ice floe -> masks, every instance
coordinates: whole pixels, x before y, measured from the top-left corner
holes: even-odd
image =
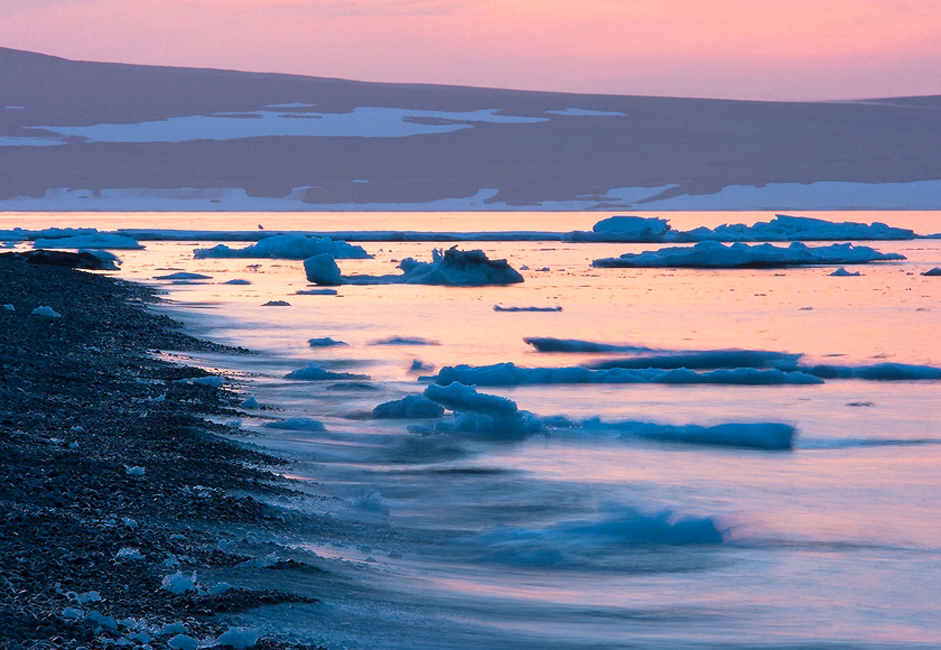
[[[213,276],[192,272],[182,271],[164,275],[154,276],[154,279],[165,280],[196,280],[211,279]]]
[[[335,285],[346,284],[363,285],[386,284],[416,284],[450,286],[471,286],[502,285],[523,282],[523,277],[504,260],[490,260],[482,250],[461,251],[454,247],[443,251],[434,249],[431,262],[423,262],[408,258],[401,261],[398,267],[404,272],[400,275],[372,276],[368,275],[342,276],[334,258],[326,253],[304,260],[305,273],[309,282],[321,285]]]
[[[890,362],[869,365],[849,366],[822,364],[818,365],[804,365],[798,366],[799,371],[825,379],[856,379],[882,381],[929,380],[941,380],[941,367]]]
[[[245,258],[303,260],[317,255],[326,253],[335,258],[344,259],[364,259],[372,257],[360,246],[340,240],[334,240],[328,237],[309,236],[296,234],[281,234],[266,237],[253,244],[243,248],[232,248],[224,244],[219,244],[211,248],[194,249],[194,257],[198,259],[213,258]]]
[[[442,367],[434,380],[437,384],[449,384],[456,381],[466,385],[499,386],[549,384],[716,384],[739,385],[814,384],[823,383],[823,379],[803,372],[774,369],[741,368],[719,369],[701,372],[684,368],[666,369],[648,368],[594,370],[581,367],[556,367],[524,368],[508,362],[482,366],[459,365]]]
[[[941,276],[941,267],[936,267],[922,273],[921,275],[926,276]]]
[[[122,235],[102,233],[91,233],[64,237],[42,238],[33,239],[33,248],[72,249],[117,249],[136,250],[145,248],[135,239]]]
[[[550,337],[525,337],[524,342],[534,347],[538,352],[584,353],[625,352],[648,352],[653,350],[647,347],[628,345],[601,343],[576,339],[562,339]]]
[[[772,368],[784,370],[796,370],[798,362],[802,355],[762,350],[725,349],[727,350],[715,350],[680,352],[669,352],[626,357],[596,362],[587,367],[594,369],[611,369],[615,368],[636,369],[650,368],[663,369],[685,368],[695,370],[701,370],[745,368]]]
[[[438,341],[429,340],[421,337],[407,336],[391,336],[386,338],[373,341],[369,343],[370,345],[385,346],[430,346],[441,345]]]
[[[351,379],[355,380],[370,379],[367,375],[349,373],[332,371],[325,369],[318,364],[312,362],[307,364],[304,368],[287,373],[284,377],[286,379],[312,381],[337,380],[344,380]]]
[[[311,347],[320,347],[343,346],[348,345],[346,342],[328,337],[323,337],[319,338],[312,338],[307,341]]]
[[[771,450],[792,450],[796,430],[793,426],[781,423],[729,423],[712,426],[688,425],[668,425],[636,421],[604,423],[597,419],[582,422],[582,428],[589,430],[607,429],[617,431],[622,438],[632,438],[697,445],[707,445],[737,447]]]
[[[508,306],[506,307],[498,305],[494,305],[493,310],[496,312],[506,312],[510,313],[525,312],[562,312],[562,306],[547,307],[525,306],[527,307],[513,306]]]
[[[617,258],[606,258],[594,260],[592,266],[602,268],[662,268],[666,267],[699,268],[780,268],[789,266],[862,264],[877,261],[888,261],[905,260],[904,256],[894,253],[882,253],[871,248],[847,243],[816,247],[810,247],[800,242],[794,242],[786,247],[779,247],[768,243],[753,245],[738,243],[727,245],[713,241],[704,241],[689,247],[673,247],[639,253],[626,253]]]
[[[316,289],[296,290],[295,295],[329,295],[334,296],[338,295],[338,291],[334,289],[324,288],[320,288]]]

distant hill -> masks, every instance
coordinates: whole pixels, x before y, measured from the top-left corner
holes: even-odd
[[[686,209],[941,208],[941,96],[821,103],[758,102],[533,92],[446,86],[368,83],[305,76],[82,62],[0,47],[0,210],[67,209],[287,209],[614,209],[655,210]]]

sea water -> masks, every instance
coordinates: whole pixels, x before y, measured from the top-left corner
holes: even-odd
[[[937,647],[941,642],[941,470],[941,411],[938,381],[827,380],[821,385],[548,385],[478,388],[505,397],[538,416],[707,426],[729,423],[784,423],[798,429],[793,451],[772,451],[624,438],[612,427],[555,428],[524,438],[421,433],[434,422],[372,419],[371,410],[381,402],[421,393],[437,370],[446,365],[512,362],[525,367],[574,366],[611,358],[613,354],[538,353],[523,337],[558,337],[646,347],[658,352],[739,348],[804,354],[801,362],[857,366],[888,362],[940,366],[941,279],[920,274],[941,264],[941,240],[871,243],[908,261],[859,266],[860,277],[830,277],[833,267],[763,270],[595,269],[591,260],[650,249],[657,245],[502,242],[469,244],[522,270],[524,283],[505,287],[342,286],[332,295],[298,295],[308,288],[301,261],[193,258],[193,248],[213,246],[211,241],[147,242],[145,250],[122,252],[120,277],[154,284],[172,301],[165,309],[202,337],[249,348],[257,354],[189,357],[187,361],[225,372],[236,390],[266,406],[240,419],[249,440],[288,458],[287,473],[309,497],[280,503],[310,517],[256,539],[276,542],[319,571],[231,570],[216,576],[231,583],[296,590],[320,599],[316,604],[274,606],[239,616],[236,622],[334,648],[414,648]],[[602,214],[525,214],[473,216],[411,213],[358,215],[30,215],[3,227],[83,226],[234,230],[263,226],[270,230],[587,230]],[[419,242],[363,243],[374,259],[338,261],[345,274],[387,274],[405,257],[429,260],[433,244]],[[939,214],[824,214],[833,221],[883,221],[925,233],[941,229]],[[310,363],[365,378],[342,381],[291,381],[283,376]],[[770,217],[688,212],[670,219],[680,228]],[[272,429],[263,425],[294,416],[322,421],[324,431]],[[180,282],[153,279],[180,270],[206,274],[208,280]],[[495,307],[561,307],[561,311],[502,312]],[[341,339],[346,346],[310,347],[309,338]],[[392,336],[414,338],[411,344],[381,345]]]

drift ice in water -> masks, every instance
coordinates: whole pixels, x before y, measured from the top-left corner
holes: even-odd
[[[135,250],[145,248],[137,240],[127,236],[104,233],[94,233],[92,234],[82,234],[69,237],[36,239],[33,243],[34,248],[73,249],[118,249]]]
[[[372,257],[362,247],[326,237],[285,234],[267,237],[245,248],[235,249],[222,244],[206,249],[194,249],[195,259],[214,258],[251,258],[274,259],[303,260],[325,252],[335,258],[348,259],[363,259]]]
[[[651,352],[651,348],[640,346],[601,343],[576,339],[562,339],[550,337],[525,337],[524,342],[534,347],[538,352],[551,353],[555,352],[572,353],[632,352]]]
[[[697,445],[738,447],[769,450],[789,450],[793,448],[793,440],[797,430],[788,424],[768,422],[756,423],[730,423],[713,426],[687,425],[668,425],[645,422],[629,422],[603,423],[596,418],[582,422],[582,427],[587,430],[611,429],[620,432],[618,436],[625,439],[634,438],[658,441]]]
[[[353,284],[357,285],[412,284],[447,286],[475,286],[502,285],[524,282],[523,277],[504,260],[490,260],[482,250],[461,251],[454,247],[444,251],[438,249],[432,250],[432,262],[422,262],[407,257],[398,266],[404,272],[400,275],[373,276],[369,275],[342,276],[333,256],[323,254],[307,259],[304,263],[306,275],[309,282],[322,285]]]
[[[767,244],[753,245],[738,243],[727,246],[715,241],[705,241],[690,247],[673,247],[639,253],[626,253],[617,258],[596,259],[591,266],[602,268],[657,268],[672,267],[695,268],[780,268],[790,266],[863,264],[876,261],[888,261],[905,260],[904,256],[894,253],[882,253],[869,247],[857,246],[848,243],[810,248],[801,242],[793,242],[787,248]]]

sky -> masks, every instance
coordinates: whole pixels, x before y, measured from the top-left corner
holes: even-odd
[[[941,94],[941,0],[0,0],[0,45],[82,60],[279,72],[370,81],[412,82],[587,93],[800,101]]]

